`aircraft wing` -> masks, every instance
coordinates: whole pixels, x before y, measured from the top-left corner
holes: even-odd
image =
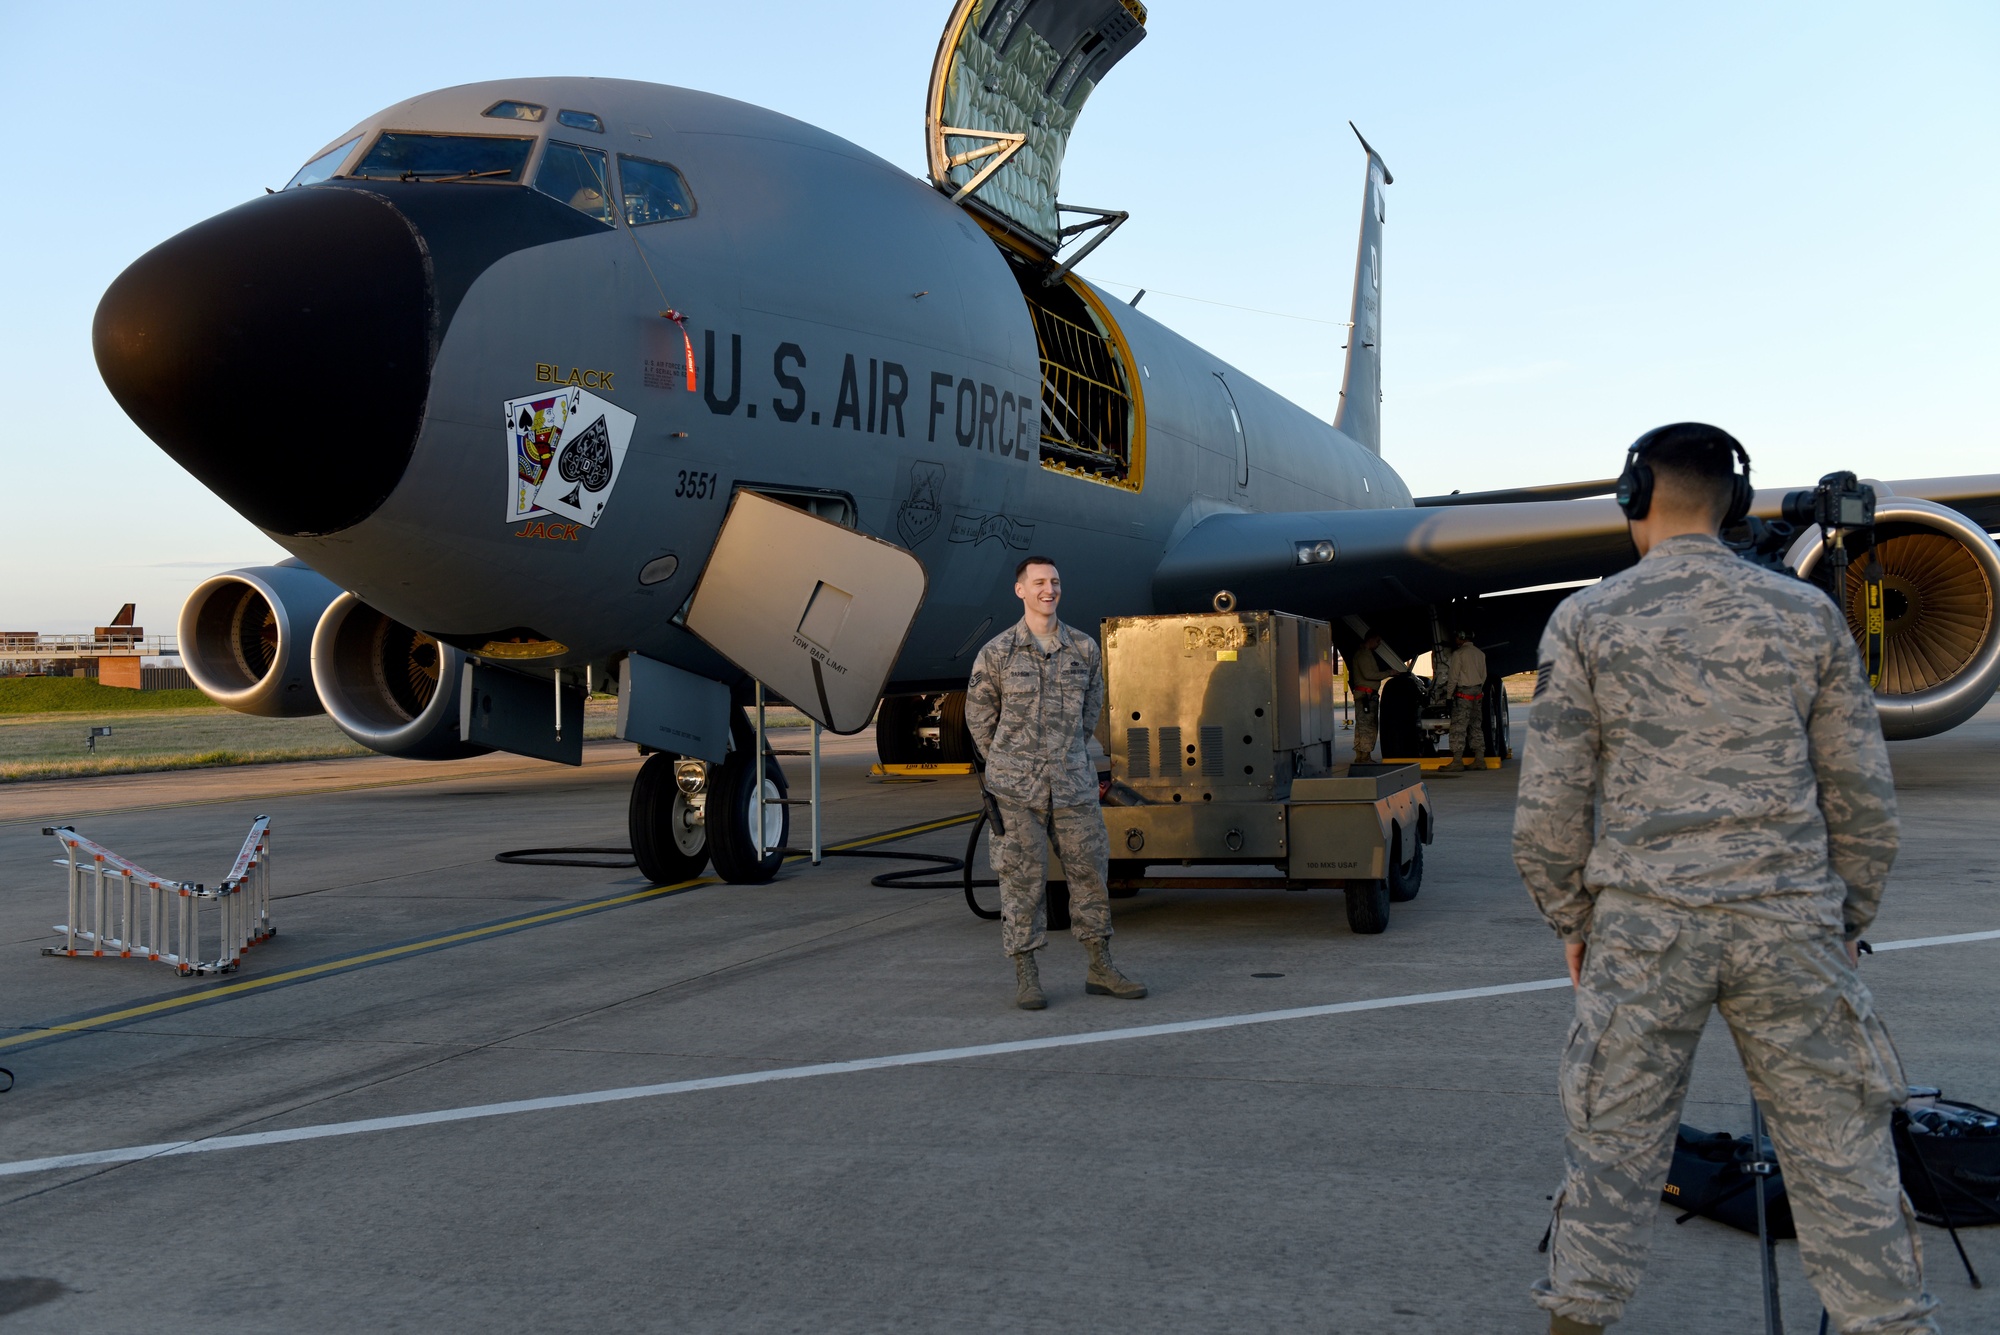
[[[2000,530],[2000,475],[1988,474],[1895,481],[1883,484],[1892,495],[1918,498],[1944,505],[1965,515],[1989,532]]]
[[[1636,559],[1622,514],[1609,497],[1572,500],[1373,510],[1214,515],[1195,525],[1165,556],[1154,574],[1154,600],[1160,611],[1208,610],[1217,591],[1228,590],[1242,607],[1271,608],[1322,616],[1442,603],[1496,591],[1594,578],[1619,570]]]
[[[1360,609],[1440,602],[1508,589],[1593,578],[1619,570],[1635,559],[1622,514],[1609,496],[1548,500],[1481,500],[1451,496],[1407,509],[1214,515],[1196,525],[1163,559],[1154,576],[1155,602],[1164,610],[1206,610],[1217,590],[1229,589],[1243,606],[1293,608],[1341,606]],[[1932,501],[1958,511],[1988,530],[2000,528],[2000,474],[1891,481],[1877,485],[1889,495]],[[1759,489],[1752,514],[1776,519],[1786,489]]]
[[[1431,607],[1473,626],[1483,637],[1506,642],[1495,671],[1531,668],[1534,643],[1548,614],[1568,591],[1540,586],[1573,584],[1614,573],[1637,560],[1623,517],[1613,498],[1601,496],[1552,500],[1431,498],[1417,507],[1377,510],[1213,515],[1197,524],[1164,556],[1153,577],[1154,604],[1160,612],[1209,610],[1218,591],[1228,590],[1240,607],[1278,609],[1334,620],[1356,616],[1413,649],[1429,646]],[[1954,540],[1965,547],[2000,525],[2000,474],[1877,482],[1880,495],[1934,502],[1970,518]],[[1777,519],[1788,488],[1759,490],[1752,512],[1760,518]],[[1935,572],[1912,567],[1912,580],[1959,578],[1941,566]],[[1978,607],[1967,614],[2000,612],[1991,589]],[[1483,496],[1521,496],[1519,490]]]

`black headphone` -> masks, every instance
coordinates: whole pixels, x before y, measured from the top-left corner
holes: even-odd
[[[1645,454],[1670,433],[1698,433],[1710,443],[1727,444],[1742,467],[1740,473],[1733,472],[1729,505],[1720,525],[1724,530],[1737,525],[1747,517],[1754,499],[1749,456],[1740,442],[1719,428],[1699,423],[1675,423],[1653,429],[1640,437],[1629,447],[1623,471],[1617,481],[1616,500],[1626,517],[1632,520],[1644,519],[1649,512],[1655,483],[1653,468],[1645,461]]]

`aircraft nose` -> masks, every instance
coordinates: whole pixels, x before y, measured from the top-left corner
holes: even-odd
[[[182,232],[139,258],[112,283],[96,311],[92,337],[100,373],[117,402],[152,440],[224,501],[264,530],[294,535],[330,533],[350,526],[374,511],[403,476],[422,425],[432,356],[434,293],[419,232],[387,199],[361,190],[308,188],[262,197]]]

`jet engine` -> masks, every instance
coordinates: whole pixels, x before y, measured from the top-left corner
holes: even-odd
[[[327,607],[342,591],[300,562],[290,560],[274,566],[239,569],[214,576],[197,587],[182,606],[177,629],[183,663],[195,685],[219,703],[240,712],[270,717],[300,717],[324,712],[321,700],[315,692],[311,667],[311,645],[315,627]]]
[[[460,694],[465,654],[429,635],[393,620],[350,593],[343,593],[327,607],[312,638],[311,674],[323,705],[340,729],[361,744],[383,754],[414,759],[451,759],[487,753],[490,748],[465,743],[460,736]]]
[[[1882,673],[1876,696],[1884,734],[1893,741],[1940,734],[1966,721],[1993,697],[2000,684],[2000,549],[1980,526],[1953,509],[1917,498],[1878,495],[1875,514],[1876,551],[1882,564],[1884,625]],[[1866,628],[1862,557],[1848,566],[1843,604],[1850,628],[1860,642]],[[1824,555],[1824,536],[1814,527],[1792,546],[1786,562],[1801,575],[1810,575]]]

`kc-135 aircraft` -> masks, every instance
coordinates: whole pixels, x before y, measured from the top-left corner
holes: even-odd
[[[651,746],[630,802],[634,849],[647,876],[764,880],[776,870],[786,808],[753,801],[785,791],[776,761],[751,757],[742,717],[753,674],[696,633],[687,607],[721,558],[725,516],[774,499],[808,529],[732,546],[731,562],[811,556],[829,522],[915,555],[921,608],[887,634],[879,741],[885,759],[909,759],[923,722],[913,696],[962,690],[974,653],[1013,618],[1013,565],[1032,549],[1060,562],[1067,619],[1209,610],[1218,598],[1329,619],[1343,649],[1372,627],[1408,657],[1462,623],[1478,631],[1495,675],[1530,669],[1541,625],[1568,589],[1636,559],[1607,481],[1417,499],[1381,454],[1381,307],[1388,165],[1368,144],[1345,376],[1331,425],[1078,276],[1073,268],[1124,216],[1057,202],[1065,145],[1089,93],[1146,35],[1139,0],[956,0],[929,80],[925,181],[825,131],[759,107],[683,88],[592,78],[532,78],[450,87],[388,107],[317,150],[288,185],[173,236],[123,271],[97,309],[93,343],[103,378],[124,410],[164,451],[296,558],[209,579],[183,609],[179,639],[190,674],[213,699],[253,714],[327,712],[354,739],[392,756],[447,757],[494,747],[576,762],[583,681],[618,683],[625,736]],[[1963,723],[1999,685],[2000,475],[1874,483],[1887,620],[1879,700],[1890,737],[1922,736]],[[1758,492],[1750,541],[1803,571],[1823,555],[1818,530],[1787,534],[1777,490]],[[1385,740],[1416,734],[1413,691],[1387,710]],[[772,631],[810,652],[808,624],[794,607]],[[945,697],[945,752],[957,743],[956,697]],[[744,568],[731,587],[750,599],[764,577]],[[823,697],[799,706],[846,731]]]

